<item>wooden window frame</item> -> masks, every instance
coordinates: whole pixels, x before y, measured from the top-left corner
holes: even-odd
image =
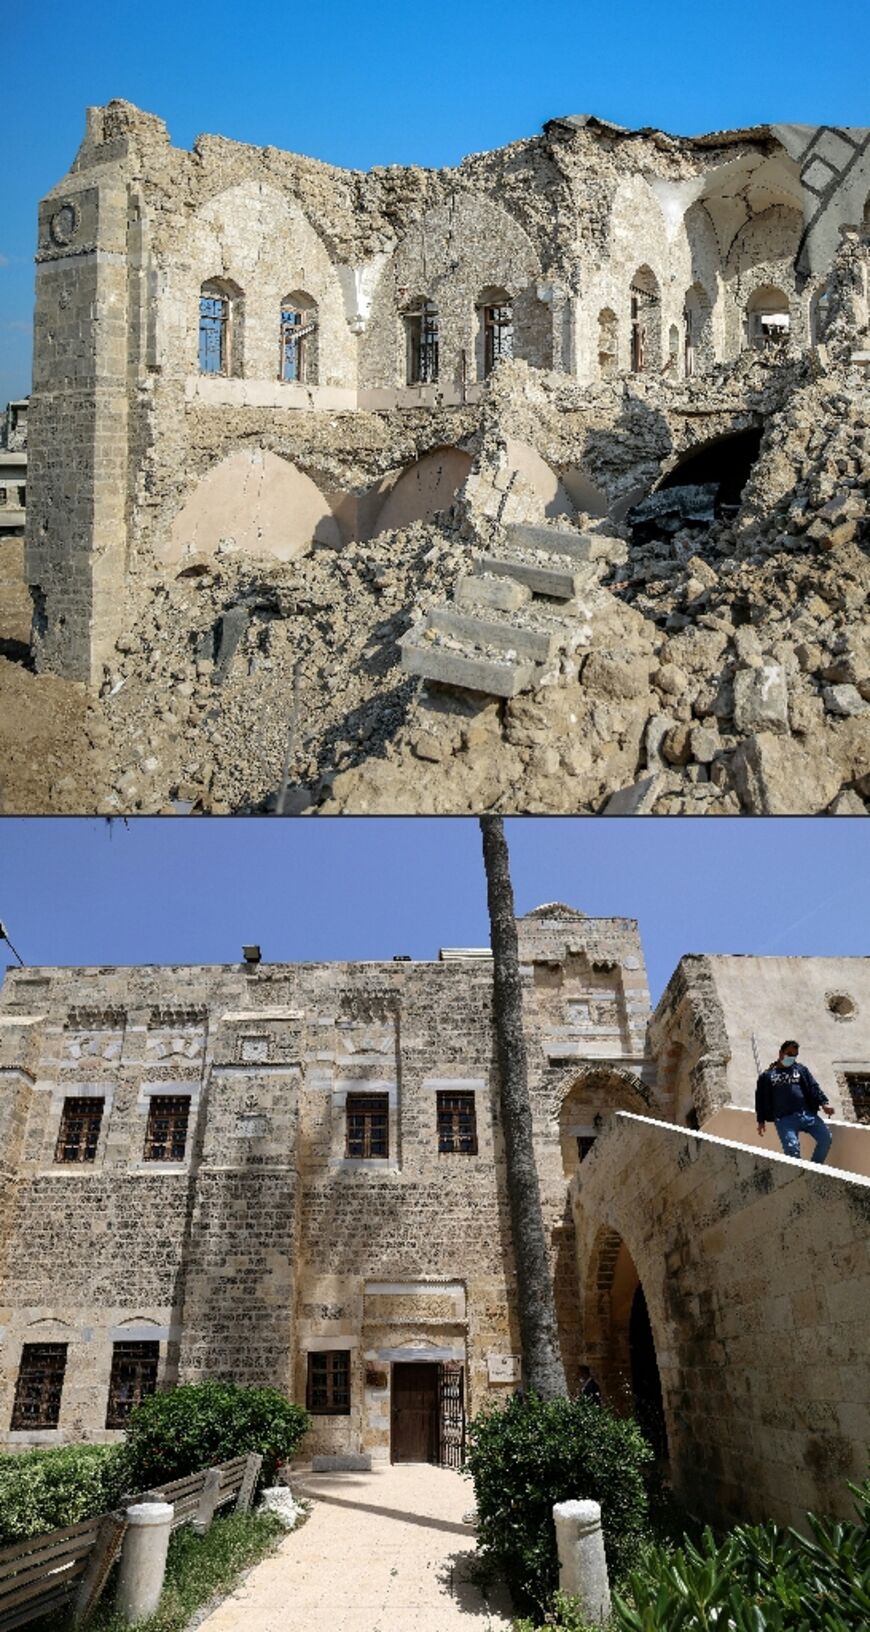
[[[513,357],[513,303],[509,300],[487,303],[483,308],[484,338],[484,374],[487,378],[499,360]]]
[[[161,1095],[150,1095],[143,1157],[143,1161],[183,1162],[186,1156],[191,1104],[191,1095]],[[177,1126],[182,1115],[180,1107],[183,1102],[184,1108],[183,1136],[180,1153],[175,1153],[178,1142]],[[155,1124],[160,1116],[168,1121],[167,1135],[159,1139]],[[170,1111],[169,1106],[176,1107]]]
[[[431,300],[425,300],[404,313],[407,355],[407,384],[412,385],[438,384],[439,374],[440,326],[438,307]]]
[[[55,1163],[72,1165],[95,1162],[105,1107],[105,1098],[69,1095],[64,1099],[54,1157]]]
[[[439,1154],[478,1155],[478,1141],[476,1119],[476,1097],[473,1090],[437,1090],[436,1111]],[[463,1132],[463,1120],[470,1124],[468,1131]]]
[[[351,1404],[350,1353],[348,1349],[307,1351],[306,1407],[312,1415],[349,1415]]]
[[[67,1360],[68,1345],[64,1343],[24,1343],[22,1350],[15,1391],[10,1431],[36,1431],[58,1427]],[[28,1411],[28,1394],[35,1407],[35,1416]]]
[[[345,1110],[345,1158],[349,1160],[387,1160],[389,1156],[389,1096],[385,1093],[370,1093],[358,1092],[347,1094]],[[381,1124],[383,1128],[383,1149],[373,1149],[374,1144],[380,1144],[380,1138],[373,1138],[373,1134]],[[356,1133],[353,1121],[355,1117],[361,1119],[360,1132]]]
[[[136,1406],[156,1392],[159,1363],[159,1341],[147,1339],[114,1342],[105,1423],[106,1429],[125,1429],[130,1413]],[[121,1397],[124,1390],[129,1390],[129,1397]],[[125,1369],[129,1370],[130,1375],[125,1375]]]
[[[231,299],[228,294],[206,284],[201,288],[199,299],[198,354],[199,374],[211,377],[228,377],[231,372],[230,328],[232,311]],[[203,357],[208,355],[208,345],[204,355],[203,348],[204,324],[216,326],[206,329],[207,334],[218,333],[219,367],[203,367]],[[207,302],[213,307],[220,306],[220,310],[205,311]]]

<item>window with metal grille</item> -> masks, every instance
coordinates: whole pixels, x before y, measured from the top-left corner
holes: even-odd
[[[438,379],[439,353],[439,322],[437,309],[431,301],[422,301],[420,305],[406,314],[405,321],[407,344],[407,379],[409,384],[435,383]]]
[[[312,1414],[350,1414],[350,1352],[345,1350],[308,1353],[307,1408]]]
[[[483,310],[484,326],[484,374],[489,375],[496,363],[502,358],[510,358],[513,354],[513,328],[512,307],[510,303],[485,305]]]
[[[113,1346],[113,1352],[105,1427],[110,1428],[126,1428],[131,1410],[156,1391],[159,1354],[159,1344],[156,1340],[116,1342]]]
[[[348,1094],[346,1104],[346,1157],[358,1159],[387,1157],[389,1152],[388,1115],[388,1096],[384,1094]]]
[[[176,1096],[153,1095],[150,1099],[144,1154],[144,1160],[179,1161],[184,1160],[190,1105],[190,1095]]]
[[[208,374],[226,374],[228,370],[228,357],[229,299],[221,290],[206,283],[202,288],[200,299],[199,338],[199,371]]]
[[[17,1381],[10,1430],[34,1430],[54,1427],[58,1425],[68,1346],[64,1343],[24,1344]]]
[[[846,1073],[846,1085],[851,1098],[856,1119],[859,1123],[870,1124],[870,1073],[862,1073],[856,1074]]]
[[[478,1149],[476,1128],[475,1097],[473,1092],[437,1091],[438,1153],[454,1153],[477,1154]]]
[[[67,1097],[64,1101],[59,1133],[55,1151],[55,1161],[59,1163],[81,1163],[94,1161],[98,1144],[101,1122],[105,1103],[103,1098]]]

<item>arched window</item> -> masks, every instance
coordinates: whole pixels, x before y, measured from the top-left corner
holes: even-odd
[[[288,383],[317,384],[318,362],[318,311],[316,303],[306,292],[297,290],[286,296],[281,302],[280,321],[280,348],[279,379]]]
[[[746,327],[749,344],[761,347],[775,346],[787,340],[790,332],[790,312],[788,295],[780,289],[767,285],[757,288],[749,298],[746,308]]]
[[[614,377],[618,370],[618,321],[616,313],[610,308],[605,308],[598,315],[598,355],[599,371],[602,378]]]
[[[483,291],[477,303],[480,320],[478,354],[478,378],[485,378],[491,373],[497,362],[503,358],[513,356],[513,307],[510,295],[502,288],[490,287]]]
[[[691,377],[713,361],[713,351],[711,333],[711,321],[712,303],[702,284],[696,282],[687,290],[684,303],[684,373],[687,378]]]
[[[203,283],[200,290],[198,352],[200,373],[227,376],[241,373],[241,317],[242,299],[241,292],[235,285],[224,279],[212,279]]]
[[[661,299],[658,281],[649,266],[641,266],[632,278],[630,288],[631,354],[631,372],[657,371],[661,364]]]
[[[432,301],[422,298],[409,305],[404,314],[404,321],[406,337],[406,358],[407,384],[437,383],[439,359],[439,324],[437,308]]]

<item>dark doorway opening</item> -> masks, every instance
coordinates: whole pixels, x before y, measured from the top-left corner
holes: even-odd
[[[392,1365],[391,1414],[391,1459],[393,1463],[408,1462],[438,1462],[438,1364],[426,1362],[399,1362]]]
[[[658,485],[656,490],[700,484],[718,483],[720,488],[716,506],[739,505],[740,498],[759,453],[762,431],[760,426],[717,439],[689,454],[677,464]]]
[[[638,1285],[633,1297],[629,1322],[629,1337],[632,1389],[638,1423],[653,1447],[659,1460],[668,1454],[666,1426],[661,1385],[647,1305],[642,1286]]]

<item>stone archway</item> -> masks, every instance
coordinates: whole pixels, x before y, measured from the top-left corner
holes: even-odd
[[[660,1458],[667,1455],[667,1430],[655,1340],[645,1293],[634,1260],[619,1233],[608,1225],[600,1231],[595,1241],[586,1283],[584,1330],[586,1360],[599,1384],[605,1404],[622,1415],[634,1415]]]
[[[338,549],[342,538],[330,504],[312,480],[294,464],[262,448],[236,450],[225,457],[200,479],[174,518],[155,553],[160,562],[179,567],[192,557],[210,558],[222,551],[286,561],[294,560],[319,543]]]
[[[639,1076],[606,1060],[569,1073],[559,1097],[558,1127],[564,1177],[569,1179],[578,1172],[598,1136],[603,1133],[612,1115],[621,1110],[649,1116],[651,1108],[651,1095]]]

